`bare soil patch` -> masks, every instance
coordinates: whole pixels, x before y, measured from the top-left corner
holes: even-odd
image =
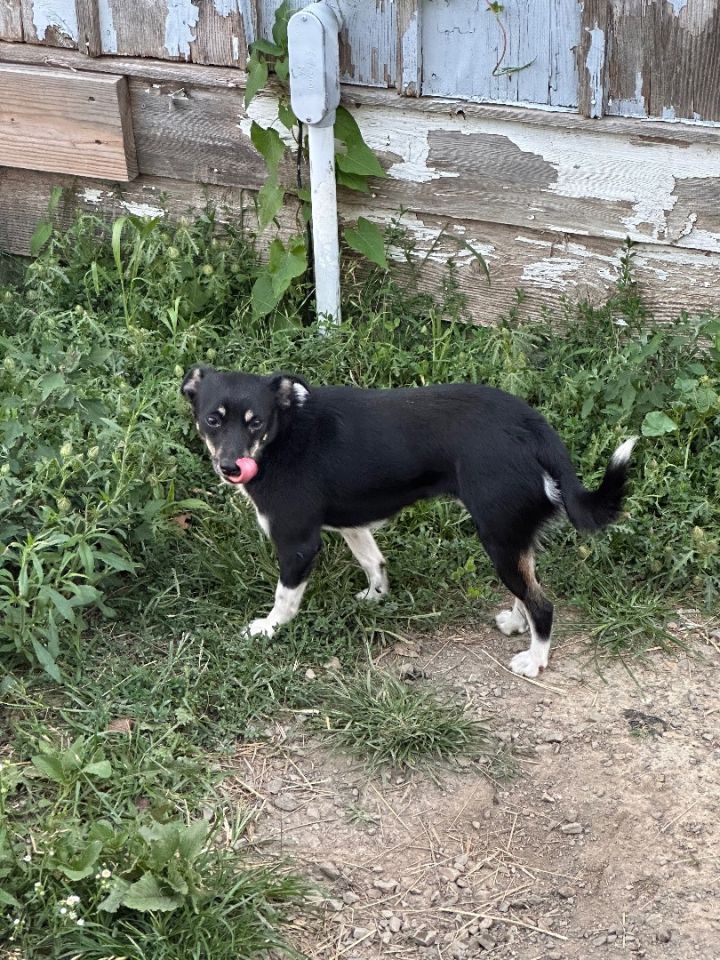
[[[717,693],[720,645],[711,633],[684,624],[688,652],[632,664],[632,674],[619,661],[604,665],[601,676],[578,645],[559,645],[539,684],[514,677],[503,666],[520,644],[485,628],[433,637],[385,654],[381,666],[395,670],[410,662],[428,676],[423,682],[465,698],[478,717],[491,717],[494,731],[513,748],[515,773],[502,780],[500,766],[466,761],[463,766],[369,778],[363,766],[331,751],[306,731],[302,715],[295,714],[273,727],[273,745],[242,753],[234,761],[228,787],[238,797],[257,805],[257,818],[248,839],[260,857],[288,856],[317,883],[317,911],[295,918],[294,942],[307,957],[360,960],[383,957],[516,960],[584,960],[646,957],[650,960],[712,960],[720,955],[720,704]]]

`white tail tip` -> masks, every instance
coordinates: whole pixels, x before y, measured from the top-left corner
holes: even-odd
[[[634,435],[622,443],[614,452],[611,459],[611,465],[614,467],[624,466],[630,459],[633,449],[639,438]]]

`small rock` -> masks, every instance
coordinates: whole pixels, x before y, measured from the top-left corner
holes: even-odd
[[[345,907],[341,900],[329,899],[324,902],[328,909],[334,912],[340,912]]]
[[[479,831],[481,827],[481,825],[480,821],[474,820],[471,825],[474,830]]]
[[[667,927],[661,927],[656,931],[655,936],[656,941],[660,943],[669,943],[672,938],[672,930]]]
[[[341,670],[342,666],[341,661],[337,657],[333,656],[326,661],[323,665],[324,669],[331,671],[338,672]]]
[[[563,824],[560,828],[560,832],[566,835],[578,835],[583,833],[583,829],[582,824],[578,822]]]
[[[388,922],[388,929],[393,933],[397,933],[401,930],[402,926],[402,922],[400,918],[396,916],[391,916]]]
[[[316,679],[317,675],[315,671],[311,668],[310,668],[306,670],[305,674],[305,678],[308,680],[312,680]]]
[[[317,868],[321,874],[331,881],[335,881],[339,879],[341,875],[341,872],[333,862],[328,861],[317,864]]]
[[[540,731],[539,738],[540,740],[547,743],[559,743],[563,742],[563,734],[556,730]]]
[[[399,674],[399,678],[402,680],[414,681],[423,679],[427,679],[427,674],[417,664],[411,663],[405,663],[400,667]]]
[[[274,798],[273,803],[276,808],[282,811],[291,812],[297,809],[298,805],[296,801],[293,798],[286,794],[282,794]]]
[[[485,934],[479,934],[476,939],[476,942],[486,951],[490,951],[494,949],[496,944],[492,938]]]
[[[486,931],[492,928],[494,922],[492,918],[488,917],[484,917],[478,924],[478,929]]]
[[[352,891],[348,890],[343,893],[342,898],[345,904],[350,905],[357,903],[360,899],[359,895]]]
[[[463,960],[467,955],[467,948],[463,943],[456,941],[449,945],[448,950],[448,955],[454,960]]]
[[[606,944],[607,938],[605,934],[593,938],[591,942],[593,946],[601,946]]]
[[[559,951],[554,950],[545,954],[544,960],[563,960],[563,954]]]
[[[494,696],[499,698],[503,697],[503,691],[501,687],[495,687],[492,692]]]
[[[399,883],[395,880],[384,880],[378,879],[373,882],[373,887],[384,893],[393,893],[397,888]]]
[[[424,947],[432,946],[436,941],[438,932],[427,927],[420,927],[411,934],[410,941]]]
[[[272,779],[265,785],[265,789],[269,794],[275,795],[279,793],[283,788],[283,782],[279,779]]]
[[[351,936],[353,940],[359,940],[364,939],[370,936],[373,932],[372,928],[367,928],[359,926],[352,929]]]
[[[460,875],[460,871],[452,867],[443,867],[438,870],[438,877],[442,880],[449,883],[454,883]]]
[[[558,889],[558,895],[563,899],[568,900],[572,898],[576,895],[576,891],[573,887],[569,886],[565,886]]]

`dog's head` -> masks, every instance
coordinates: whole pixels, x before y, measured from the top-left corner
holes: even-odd
[[[183,380],[181,391],[192,404],[196,427],[209,452],[214,469],[226,483],[242,483],[240,459],[250,458],[259,464],[267,447],[272,443],[293,408],[302,406],[309,393],[309,387],[303,379],[295,375],[279,373],[264,377],[240,373],[219,371],[203,366],[193,366]]]

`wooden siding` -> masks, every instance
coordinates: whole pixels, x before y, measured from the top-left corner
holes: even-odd
[[[497,17],[489,11],[486,0],[436,0],[422,4],[422,90],[425,95],[454,96],[477,101],[524,102],[563,107],[577,106],[577,69],[574,49],[580,35],[581,3],[577,0],[506,0],[503,10]]]
[[[21,167],[28,169],[96,176],[122,181],[132,180],[137,171],[126,78],[121,76],[74,73],[34,66],[0,64],[0,165]]]
[[[474,319],[493,319],[511,305],[518,285],[527,292],[528,310],[555,305],[564,294],[603,296],[616,276],[620,245],[627,235],[639,242],[639,280],[661,319],[680,311],[720,308],[720,129],[708,126],[606,118],[597,123],[576,115],[426,98],[407,100],[390,91],[344,86],[344,100],[388,171],[387,179],[375,182],[370,198],[339,191],[341,216],[350,220],[361,214],[384,224],[398,216],[426,260],[422,283],[436,283],[449,259],[455,260],[461,289],[468,297]],[[36,222],[43,216],[52,183],[66,185],[68,209],[77,203],[109,213],[124,209],[153,214],[161,209],[160,193],[167,195],[171,211],[202,208],[205,197],[229,205],[231,216],[249,217],[253,194],[264,181],[265,167],[248,138],[252,121],[268,126],[277,114],[274,98],[262,93],[244,110],[241,72],[233,69],[118,58],[92,61],[79,52],[62,52],[70,77],[94,68],[128,73],[140,178],[119,193],[107,182],[22,173],[11,169],[0,172],[0,222],[5,222],[0,246],[23,253]],[[44,58],[43,48],[0,42],[0,58]],[[466,243],[483,253],[491,266],[492,284],[487,286]],[[294,174],[290,156],[283,174],[289,184]],[[296,226],[292,212],[283,221],[284,231]]]
[[[606,115],[694,119],[720,123],[720,0],[505,0],[496,17],[485,0],[339,0],[345,21],[341,34],[341,69],[343,83],[397,89],[402,95],[454,97],[469,101],[514,104],[527,103],[554,109],[577,110],[591,119]],[[78,50],[87,55],[137,56],[245,68],[249,44],[258,36],[269,37],[279,0],[0,0],[0,39]],[[304,6],[308,0],[291,0],[295,9]]]

